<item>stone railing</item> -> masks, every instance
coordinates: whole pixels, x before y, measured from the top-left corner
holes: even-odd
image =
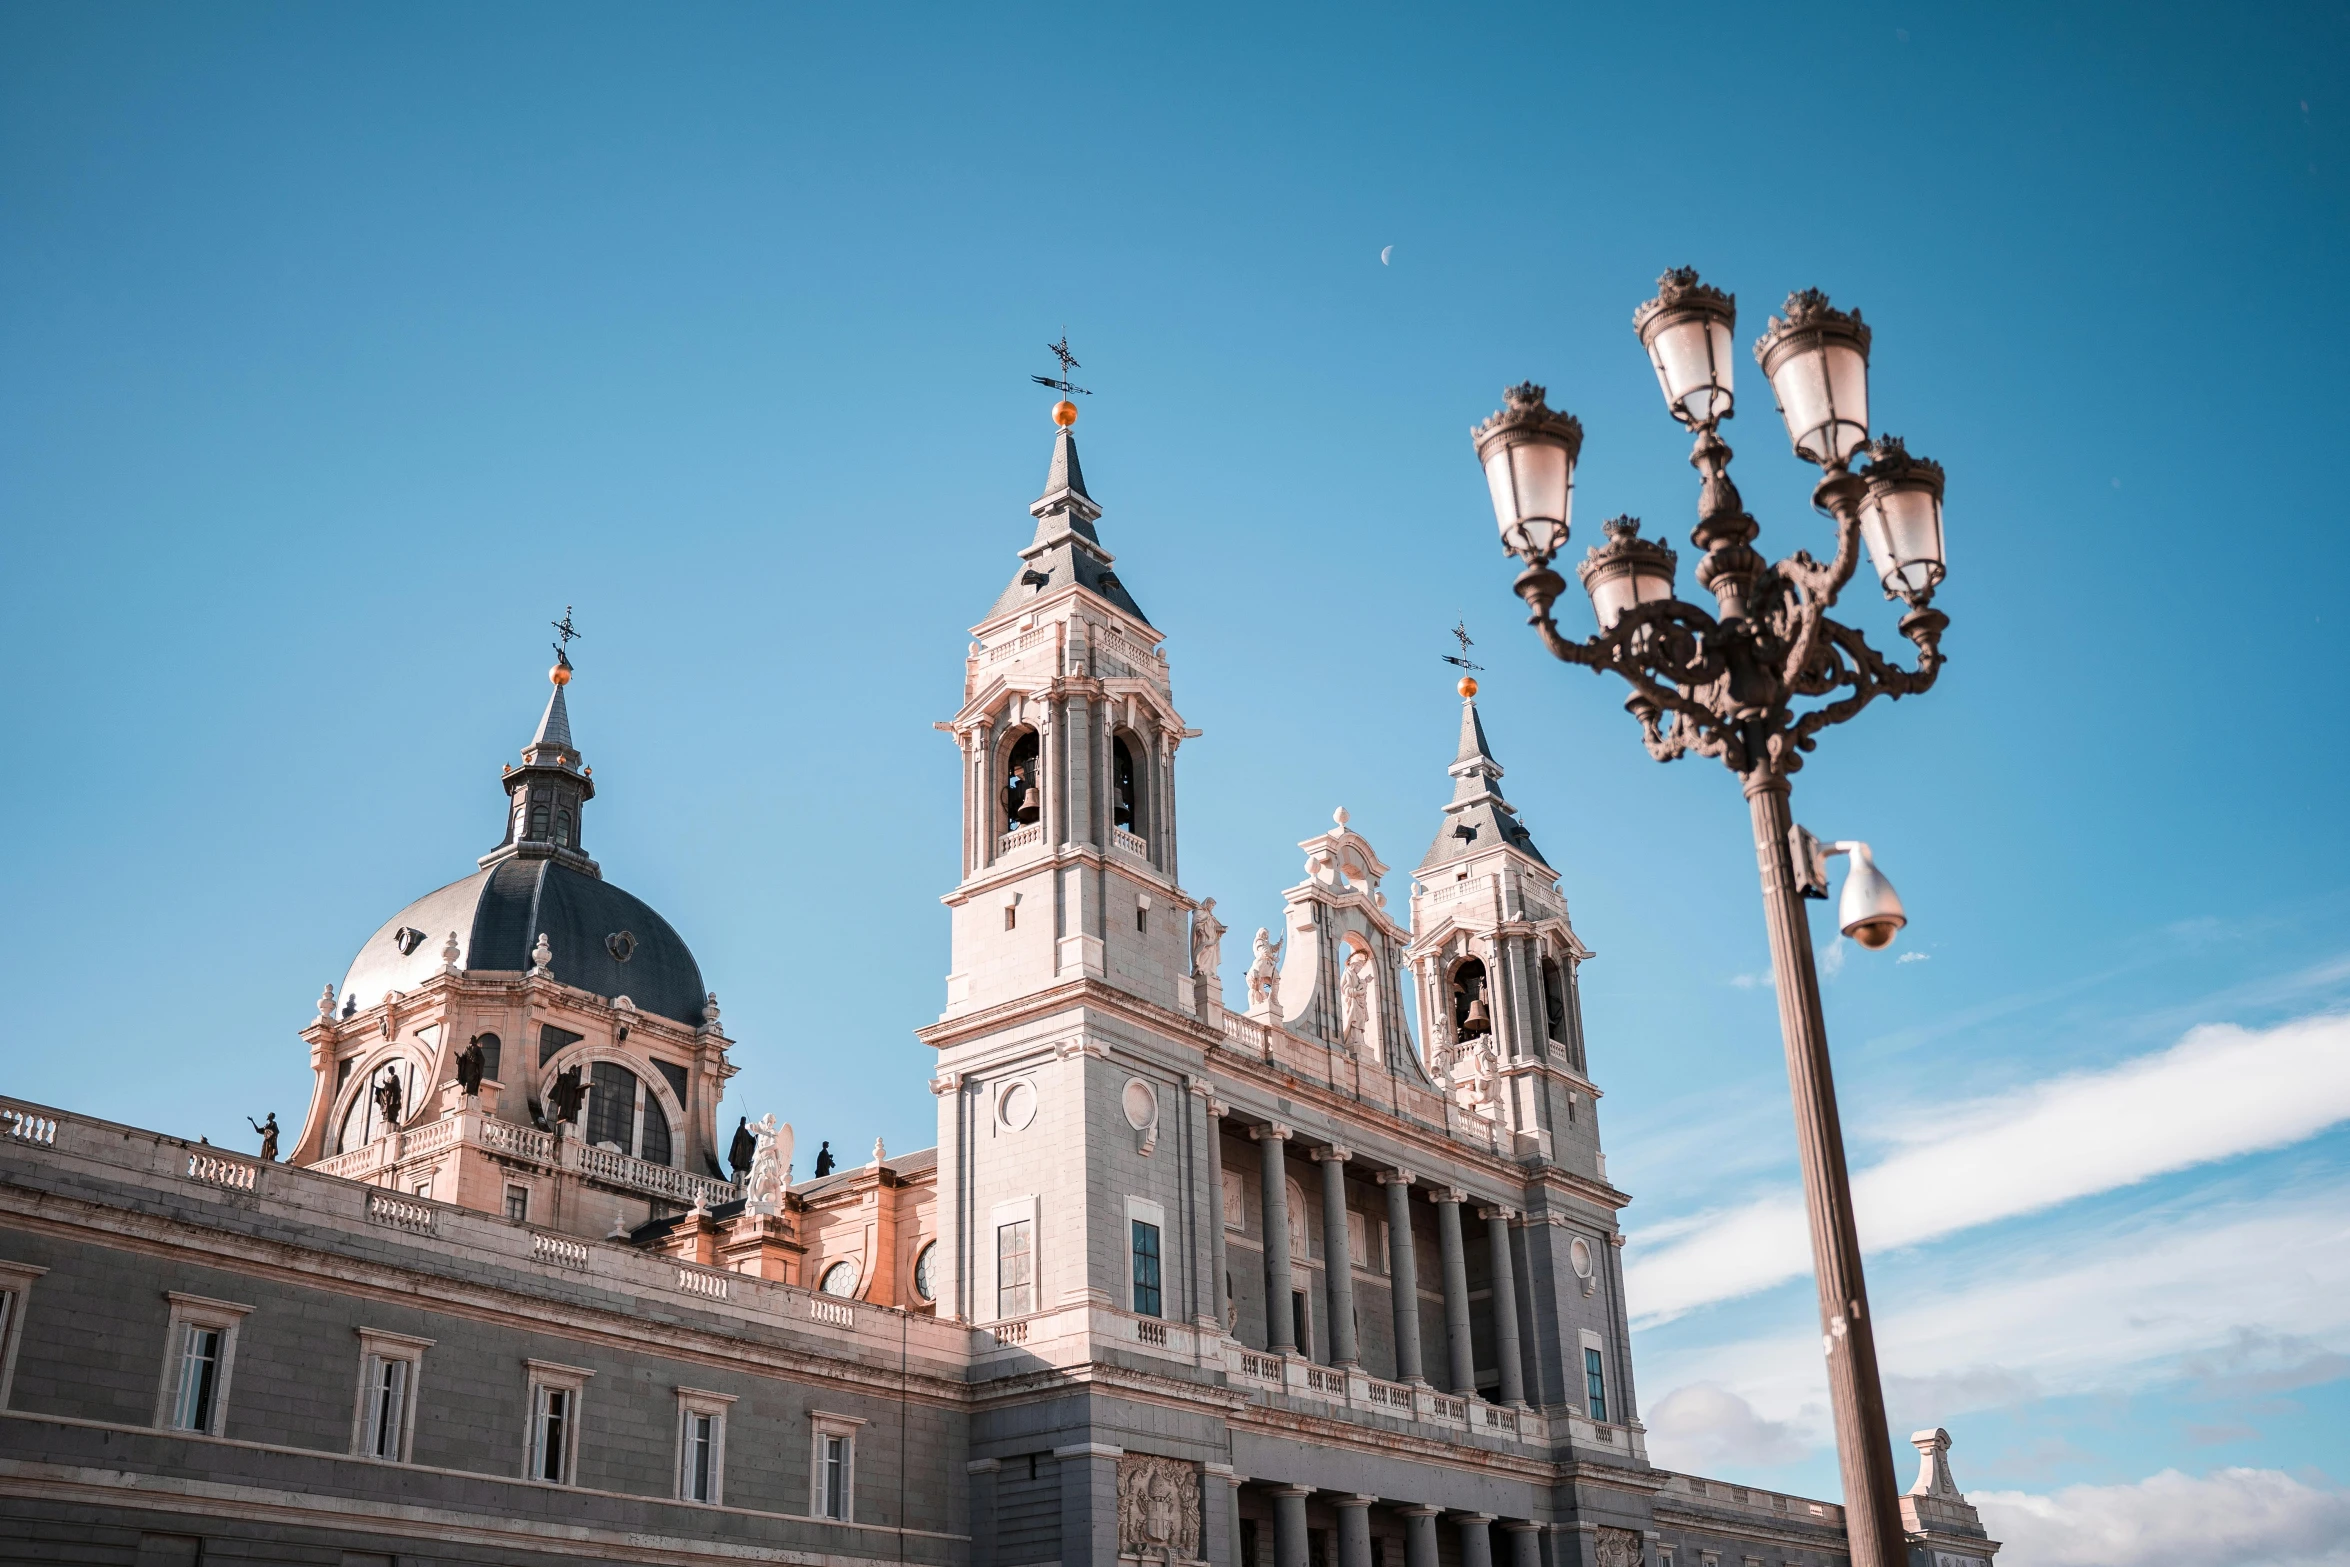
[[[0,1135],[13,1140],[45,1147],[54,1146],[58,1127],[57,1119],[12,1107],[0,1108]]]
[[[483,1117],[479,1129],[479,1145],[489,1150],[541,1162],[552,1162],[554,1140],[551,1134],[492,1117]]]
[[[999,644],[988,650],[984,663],[992,664],[1051,643],[1056,635],[1054,625],[1037,626],[1008,642]]]
[[[594,1179],[669,1198],[690,1205],[699,1199],[710,1206],[730,1201],[743,1194],[733,1185],[593,1146],[567,1141],[565,1145],[569,1159],[581,1173]]]
[[[434,1209],[427,1202],[400,1197],[393,1193],[379,1189],[369,1191],[366,1204],[366,1215],[371,1220],[415,1233],[431,1233],[433,1226]]]
[[[1493,1146],[1495,1136],[1491,1122],[1448,1103],[1442,1096],[1388,1070],[1385,1064],[1295,1033],[1269,1020],[1225,1011],[1220,1016],[1226,1047],[1245,1057],[1302,1080],[1328,1086],[1377,1110],[1386,1111],[1484,1149]]]
[[[245,1160],[220,1156],[200,1147],[189,1151],[186,1173],[188,1178],[232,1191],[249,1192],[255,1190],[259,1172],[258,1166]]]
[[[532,1232],[532,1253],[535,1260],[557,1266],[583,1271],[587,1269],[591,1255],[590,1248],[580,1241],[544,1232]]]
[[[1717,1506],[1723,1505],[1782,1518],[1794,1518],[1841,1528],[1844,1509],[1838,1504],[1684,1475],[1673,1475],[1667,1478],[1662,1497],[1687,1496]]]
[[[1000,836],[998,842],[998,854],[1003,855],[1036,845],[1041,841],[1041,822],[1028,824]]]
[[[1123,828],[1112,826],[1112,847],[1141,859],[1149,860],[1149,845],[1146,839]]]

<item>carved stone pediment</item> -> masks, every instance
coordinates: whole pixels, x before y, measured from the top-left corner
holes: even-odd
[[[1200,1558],[1202,1516],[1200,1467],[1195,1463],[1155,1456],[1128,1454],[1119,1459],[1117,1487],[1120,1556],[1171,1563],[1195,1561]]]

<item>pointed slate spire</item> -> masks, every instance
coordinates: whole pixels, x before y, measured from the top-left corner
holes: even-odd
[[[1419,868],[1420,872],[1507,846],[1547,866],[1528,832],[1498,788],[1504,769],[1492,753],[1475,701],[1477,681],[1464,677],[1457,685],[1463,701],[1460,735],[1455,761],[1448,770],[1455,783],[1453,800],[1445,806],[1445,819],[1430,850]]]
[[[1086,488],[1072,430],[1064,422],[1057,431],[1044,491],[1029,508],[1038,523],[1032,542],[1020,552],[1022,565],[990,613],[990,618],[1014,610],[1044,594],[1073,583],[1094,592],[1128,614],[1149,623],[1112,568],[1114,558],[1101,544],[1094,523],[1103,513]],[[1061,406],[1074,418],[1074,409],[1065,401]]]
[[[556,684],[533,739],[523,750],[525,762],[568,760],[576,765],[579,755],[574,745],[568,715],[564,684]],[[568,671],[567,663],[561,667]]]

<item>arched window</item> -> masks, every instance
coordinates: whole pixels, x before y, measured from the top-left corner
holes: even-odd
[[[1490,999],[1487,995],[1487,979],[1485,967],[1479,959],[1472,957],[1462,962],[1453,970],[1451,1003],[1454,1037],[1460,1040],[1491,1033]]]
[[[1001,831],[1008,832],[1040,821],[1043,799],[1039,736],[1035,730],[1025,728],[1017,732],[1007,751],[1000,803],[1003,815]]]
[[[533,839],[542,840],[548,836],[549,828],[549,808],[543,804],[536,804],[531,807],[529,837]]]
[[[671,1135],[665,1113],[653,1091],[623,1065],[602,1060],[593,1065],[586,1108],[584,1140],[592,1146],[609,1146],[652,1163],[666,1165],[671,1162]]]
[[[1113,824],[1139,836],[1144,834],[1141,800],[1143,782],[1137,766],[1138,747],[1124,734],[1113,736],[1112,774]]]
[[[572,812],[567,808],[558,808],[555,817],[555,842],[560,846],[568,847],[572,842]]]
[[[334,1151],[340,1153],[355,1151],[395,1128],[383,1114],[380,1090],[386,1079],[396,1079],[399,1085],[400,1122],[411,1120],[419,1107],[416,1090],[420,1076],[415,1062],[403,1056],[377,1066],[371,1071],[346,1108]]]

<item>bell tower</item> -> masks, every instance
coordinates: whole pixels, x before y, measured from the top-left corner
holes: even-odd
[[[1167,1009],[1191,1012],[1197,1007],[1190,977],[1190,901],[1178,887],[1174,757],[1188,731],[1172,703],[1169,671],[1158,634],[1121,580],[1095,526],[1103,511],[1087,491],[1072,428],[1077,409],[1065,399],[1055,407],[1056,432],[1044,491],[1029,509],[1037,525],[1005,590],[972,633],[961,708],[938,728],[954,734],[961,751],[963,833],[959,883],[945,899],[952,912],[952,962],[944,1017],[955,1017],[1083,979],[1100,980]]]
[[[1458,750],[1449,773],[1455,785],[1435,841],[1415,873],[1411,944],[1406,954],[1424,1018],[1428,1068],[1460,1107],[1490,1121],[1495,1145],[1523,1157],[1555,1159],[1603,1176],[1589,1103],[1598,1093],[1587,1080],[1579,998],[1579,964],[1592,955],[1574,934],[1558,879],[1499,788],[1504,769],[1492,755],[1475,702],[1477,681],[1466,677],[1457,684],[1463,702]],[[1571,1145],[1590,1145],[1570,1157]]]

